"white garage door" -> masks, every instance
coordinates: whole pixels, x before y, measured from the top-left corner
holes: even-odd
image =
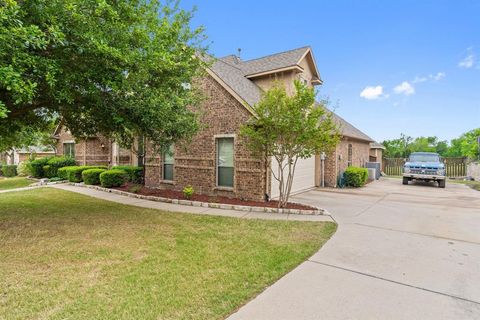
[[[294,178],[291,191],[293,193],[305,190],[311,188],[315,186],[315,156],[305,159],[298,159],[295,171]],[[275,198],[279,196],[279,183],[272,175],[271,180],[271,197]],[[272,168],[276,174],[278,165],[276,160],[272,158]]]

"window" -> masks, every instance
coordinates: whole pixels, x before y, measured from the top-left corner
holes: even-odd
[[[352,144],[348,144],[348,156],[347,163],[348,167],[352,166],[352,162],[353,148]]]
[[[234,183],[234,162],[233,158],[234,154],[234,138],[218,138],[217,141],[217,185],[223,187],[233,187]]]
[[[174,177],[173,175],[174,159],[174,147],[172,144],[165,153],[164,151],[163,158],[163,180],[173,181]]]
[[[75,143],[63,143],[63,152],[64,156],[72,158],[75,158]]]

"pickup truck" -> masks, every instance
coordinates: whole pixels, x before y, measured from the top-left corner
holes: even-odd
[[[408,186],[408,182],[414,180],[431,181],[437,181],[440,188],[445,188],[446,184],[446,177],[445,166],[440,157],[437,153],[423,152],[415,152],[410,155],[408,161],[404,164],[403,171],[403,184]]]

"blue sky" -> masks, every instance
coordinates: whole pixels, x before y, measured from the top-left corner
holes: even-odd
[[[183,0],[180,5],[185,9],[198,8],[192,24],[205,26],[211,53],[219,57],[237,52],[237,47],[242,49],[242,59],[249,59],[306,45],[312,47],[324,84],[320,89],[319,95],[330,99],[337,113],[378,141],[398,137],[401,132],[415,137],[433,135],[449,140],[464,132],[480,126],[480,1],[405,0],[401,1],[372,0],[354,1],[255,1],[241,0],[231,1]]]

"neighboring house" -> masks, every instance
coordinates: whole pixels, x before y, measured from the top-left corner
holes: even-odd
[[[119,147],[118,144],[111,140],[100,136],[84,138],[74,138],[70,132],[63,126],[59,125],[56,129],[53,136],[57,141],[56,149],[57,151],[57,155],[63,155],[75,158],[78,164],[85,165],[138,165],[138,156],[131,150],[127,150]]]
[[[145,185],[154,188],[181,190],[190,184],[199,194],[218,195],[243,199],[261,200],[278,196],[278,182],[271,177],[269,166],[275,166],[277,162],[254,157],[248,149],[245,142],[239,135],[240,128],[254,115],[253,106],[261,100],[262,92],[271,88],[275,80],[283,83],[289,93],[294,93],[294,80],[298,79],[308,86],[314,86],[322,84],[311,47],[300,48],[251,60],[243,61],[239,57],[232,55],[215,60],[207,70],[206,76],[199,80],[197,84],[206,97],[198,108],[202,125],[201,129],[189,144],[178,143],[163,155],[154,154],[151,148],[147,147],[145,161]],[[369,159],[369,145],[373,140],[341,118],[334,114],[335,120],[341,126],[342,141],[333,154],[327,156],[325,163],[325,181],[327,186],[335,186],[338,174],[343,172],[348,165],[363,166]],[[113,164],[111,142],[100,137],[75,141],[71,135],[62,128],[56,133],[59,142],[57,147],[60,154],[69,148],[74,151],[76,160],[86,164],[102,163]],[[298,160],[291,192],[297,192],[321,185],[320,155]],[[135,165],[135,160],[131,153],[130,162]]]
[[[40,158],[47,157],[55,155],[55,151],[47,147],[42,147],[32,146],[27,148],[17,149],[12,149],[11,151],[3,153],[0,157],[0,163],[4,162],[7,164],[13,164],[17,165],[22,162],[31,158]]]
[[[386,148],[381,144],[377,142],[372,142],[370,145],[370,162],[376,162],[380,163],[380,168],[383,168],[383,152]]]

